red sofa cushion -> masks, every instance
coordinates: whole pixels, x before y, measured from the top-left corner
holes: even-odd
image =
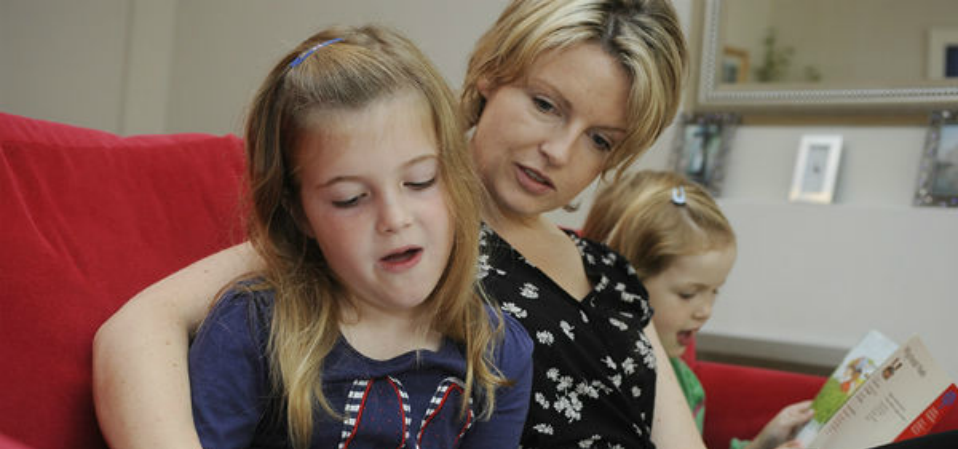
[[[97,327],[136,292],[188,263],[244,239],[239,202],[243,172],[242,142],[237,137],[190,134],[124,137],[96,131],[0,113],[0,204],[3,210],[0,238],[0,293],[3,306],[0,312],[0,357],[5,366],[0,372],[0,434],[37,448],[106,447],[96,425],[91,390],[91,343]]]

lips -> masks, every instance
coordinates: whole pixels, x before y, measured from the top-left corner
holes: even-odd
[[[380,259],[380,264],[388,271],[396,272],[405,270],[417,264],[422,256],[424,250],[420,247],[408,247],[393,252],[385,256]]]
[[[518,177],[520,183],[525,189],[535,193],[545,193],[554,189],[554,185],[551,180],[540,172],[525,166],[517,165]]]

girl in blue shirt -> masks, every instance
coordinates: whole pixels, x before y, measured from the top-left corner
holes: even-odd
[[[381,27],[331,28],[306,39],[272,69],[253,100],[245,132],[250,202],[249,237],[265,266],[237,281],[221,296],[200,328],[188,356],[194,419],[203,447],[379,448],[384,447],[450,448],[500,448],[517,446],[527,410],[531,380],[531,341],[521,326],[488,304],[475,287],[479,226],[479,183],[471,169],[453,94],[426,58],[405,38]]]

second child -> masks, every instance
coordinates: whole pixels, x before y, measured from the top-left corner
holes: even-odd
[[[604,242],[627,258],[648,290],[649,301],[654,311],[652,319],[700,430],[704,422],[705,392],[696,376],[680,357],[710,317],[720,287],[724,284],[736,258],[736,238],[731,226],[717,204],[704,188],[673,172],[641,171],[633,173],[606,187],[598,193],[582,231],[585,237]],[[734,439],[730,444],[731,449],[771,449],[779,446],[794,447],[794,434],[813,416],[809,401],[803,401],[783,408],[752,441]]]

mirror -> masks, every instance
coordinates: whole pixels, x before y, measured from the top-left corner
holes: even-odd
[[[696,15],[702,22],[694,110],[784,112],[793,111],[866,112],[917,112],[954,107],[958,102],[958,0],[695,0]]]

